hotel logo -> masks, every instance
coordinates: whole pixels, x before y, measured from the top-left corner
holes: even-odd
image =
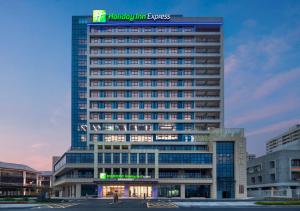
[[[106,10],[93,10],[93,22],[104,23],[106,22]]]

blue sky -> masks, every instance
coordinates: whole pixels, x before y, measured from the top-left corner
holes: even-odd
[[[71,15],[90,15],[93,9],[105,9],[109,12],[128,12],[132,13],[143,12],[182,14],[186,16],[219,16],[224,17],[225,43],[225,127],[244,127],[246,132],[248,152],[260,155],[265,152],[265,142],[300,121],[300,1],[253,0],[249,1],[241,0],[221,1],[167,0],[153,1],[139,0],[95,0],[0,0],[0,112],[0,160],[10,162],[25,163],[39,170],[50,169],[52,155],[60,155],[70,147],[70,134],[71,40]]]

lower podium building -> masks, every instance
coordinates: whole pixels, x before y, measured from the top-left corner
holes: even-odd
[[[184,198],[210,198],[214,199],[233,198],[241,199],[247,197],[246,178],[246,143],[242,129],[213,129],[207,137],[201,141],[188,142],[169,145],[157,143],[130,143],[125,142],[121,143],[94,143],[96,147],[92,150],[71,150],[65,153],[54,165],[54,186],[59,197],[70,197],[77,198],[91,196],[102,198],[111,197],[116,191],[120,197],[147,198],[169,197]]]

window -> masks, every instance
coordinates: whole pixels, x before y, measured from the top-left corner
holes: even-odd
[[[239,193],[242,194],[244,193],[244,185],[239,185]]]
[[[300,159],[292,159],[291,162],[291,166],[294,167],[300,167]]]
[[[258,182],[261,183],[262,183],[262,176],[258,176]]]
[[[128,162],[128,153],[122,153],[122,162],[123,164],[127,164]]]
[[[270,161],[269,164],[270,168],[275,168],[275,161]]]
[[[120,153],[113,153],[113,163],[115,164],[119,164],[120,162]]]
[[[139,164],[145,164],[146,162],[146,154],[144,153],[139,153]]]
[[[104,135],[104,141],[107,142],[125,142],[125,137],[126,139],[125,135]]]
[[[149,113],[145,113],[144,115],[144,119],[147,120],[151,120],[152,118],[151,114]]]
[[[216,152],[217,152],[217,156],[216,160],[217,160],[216,166],[217,170],[217,184],[218,198],[234,198],[235,194],[235,190],[234,171],[234,142],[228,141],[220,141],[215,145],[217,145]]]
[[[254,184],[255,184],[255,177],[251,177],[251,183]]]
[[[130,163],[133,164],[137,164],[137,153],[131,153],[130,156]]]
[[[271,182],[275,182],[275,174],[270,174],[270,180]]]
[[[130,137],[130,141],[133,142],[150,142],[154,141],[152,139],[152,135],[131,135]]]
[[[148,153],[147,157],[148,163],[149,164],[154,164],[155,162],[155,154],[153,153]]]
[[[156,140],[159,141],[166,141],[177,140],[178,138],[178,136],[176,135],[156,135]]]
[[[111,153],[105,153],[105,162],[106,164],[110,164],[111,162]]]
[[[67,154],[66,155],[66,163],[93,163],[94,161],[94,157],[92,153],[69,153]]]
[[[159,163],[164,164],[169,164],[167,163],[174,164],[211,164],[212,162],[212,154],[206,153],[164,153],[160,153],[159,156]]]

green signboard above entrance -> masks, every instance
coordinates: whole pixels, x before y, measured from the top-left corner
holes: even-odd
[[[113,179],[142,179],[145,177],[143,176],[134,175],[120,174],[112,174],[100,173],[100,177],[99,175],[100,180]]]

